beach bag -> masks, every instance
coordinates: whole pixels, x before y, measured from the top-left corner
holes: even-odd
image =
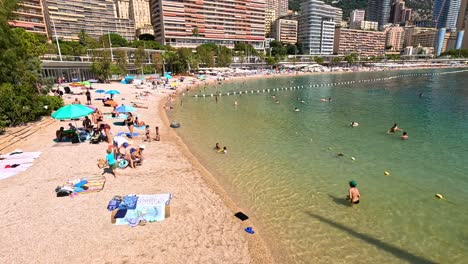
[[[72,139],[71,140],[72,144],[80,143],[80,141],[78,135],[73,135]]]
[[[104,159],[100,159],[96,160],[98,161],[97,165],[100,169],[104,168],[106,164],[106,160]]]

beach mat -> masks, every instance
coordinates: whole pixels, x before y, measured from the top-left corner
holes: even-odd
[[[0,156],[1,159],[16,159],[31,158],[35,159],[39,157],[40,156],[42,152],[23,152],[20,150],[16,150],[14,151]]]
[[[20,172],[3,171],[0,171],[0,180],[1,180],[14,176]]]
[[[125,135],[127,137],[131,137],[130,132],[121,132],[117,133],[117,136],[121,136]],[[139,134],[138,132],[134,132],[133,135],[133,137],[135,137],[139,135]]]
[[[125,215],[121,218],[114,219],[116,225],[125,225],[136,226],[139,220],[144,220],[147,222],[158,222],[162,221],[169,216],[169,211],[170,201],[172,198],[172,194],[166,193],[167,194],[137,195],[138,199],[135,209],[131,210],[126,210]],[[116,214],[115,209],[112,213]]]
[[[8,159],[0,160],[0,168],[6,166],[4,165],[18,164],[22,164],[33,163],[34,161],[34,159],[32,158],[22,158],[18,159]]]
[[[64,187],[69,187],[75,190],[71,195],[71,196],[99,192],[103,189],[105,185],[106,179],[104,176],[96,176],[94,177],[85,177],[77,179],[67,181],[63,186]],[[83,181],[84,180],[88,181],[80,188],[85,189],[85,190],[80,192],[76,191],[77,190],[75,186],[74,185],[79,182]]]
[[[143,126],[139,126],[141,127],[135,126],[133,127],[136,129],[143,130],[147,127]]]

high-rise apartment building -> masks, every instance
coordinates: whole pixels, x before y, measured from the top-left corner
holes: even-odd
[[[456,30],[458,14],[459,14],[461,3],[462,0],[435,0],[433,7],[433,16],[432,18],[434,27],[438,28],[445,28],[450,31]]]
[[[152,25],[151,24],[150,5],[149,0],[130,0],[129,11],[129,18],[135,22],[135,30],[140,31]]]
[[[360,21],[354,22],[349,25],[349,28],[353,29],[364,30],[378,30],[378,22],[372,21],[367,21],[364,20]]]
[[[384,44],[388,47],[391,46],[390,51],[397,52],[403,50],[405,32],[404,28],[397,25],[398,26],[392,26],[385,29],[386,35],[386,44]]]
[[[282,43],[295,44],[297,43],[297,27],[298,23],[296,20],[292,20],[279,18],[275,22],[272,27],[272,37],[276,40],[282,42]]]
[[[464,49],[468,49],[468,0],[462,0],[458,17],[457,22],[457,30],[460,31],[464,31],[465,33],[462,42],[462,48]]]
[[[177,0],[151,0],[151,4],[152,24],[154,28],[155,36],[156,40],[163,44],[178,47],[195,47],[204,43],[213,43],[227,46],[233,48],[235,43],[244,43],[251,44],[258,49],[263,49],[265,34],[265,0],[209,0],[199,1],[187,0],[183,1]]]
[[[66,1],[58,0],[47,0],[45,4],[45,15],[48,29],[51,34],[63,40],[79,40],[78,35],[82,29],[92,37],[97,38],[108,33],[115,33],[120,35],[128,40],[133,40],[135,35],[135,29],[133,20],[117,18],[113,0],[70,0]]]
[[[342,9],[338,8],[335,8],[335,24],[338,26],[340,26],[342,21],[343,21],[343,13]]]
[[[413,46],[413,36],[416,34],[423,32],[431,31],[435,32],[437,30],[434,28],[420,27],[412,26],[408,26],[404,28],[405,33],[404,40],[404,47],[411,46]]]
[[[385,40],[386,36],[384,32],[378,31],[370,31],[358,30],[343,28],[336,28],[335,34],[334,53],[338,55],[347,55],[352,53],[356,53],[362,56],[376,56],[383,55],[385,50]]]
[[[130,10],[129,12],[130,4],[130,0],[116,0],[114,1],[116,17],[125,19],[129,19],[130,17]]]
[[[412,16],[412,9],[406,8],[405,5],[405,1],[403,0],[397,0],[392,4],[391,8],[390,17],[390,22],[394,24],[403,24],[411,20]]]
[[[265,22],[265,35],[269,35],[271,28],[272,25],[276,19],[283,16],[288,14],[288,0],[266,0],[266,6],[265,13],[266,11]]]
[[[379,23],[379,30],[383,30],[384,26],[388,23],[390,14],[391,4],[391,0],[369,0],[368,3],[368,7],[366,12],[367,18],[366,20],[370,21],[374,21]]]
[[[365,10],[353,10],[350,14],[350,23],[353,23],[365,20]]]
[[[300,6],[300,14],[298,22],[298,41],[303,44],[304,53],[309,55],[320,54],[326,55],[333,53],[333,47],[335,26],[336,8],[325,4],[324,2],[316,0],[304,0]]]
[[[29,32],[43,35],[48,36],[48,33],[44,17],[43,7],[42,0],[24,0],[18,3],[18,9],[14,12],[16,17],[8,23],[12,26],[22,28]]]

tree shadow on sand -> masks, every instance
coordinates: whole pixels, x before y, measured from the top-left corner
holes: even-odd
[[[413,254],[403,249],[397,247],[365,234],[357,232],[346,226],[324,217],[310,212],[304,212],[313,218],[314,218],[333,227],[345,232],[352,236],[377,247],[382,250],[387,252],[402,260],[406,261],[410,263],[427,264],[433,264],[438,263],[427,259]]]

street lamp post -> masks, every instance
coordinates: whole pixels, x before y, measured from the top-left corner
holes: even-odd
[[[62,61],[62,58],[61,51],[59,43],[58,38],[56,31],[54,20],[52,19],[53,26],[54,32],[55,37],[57,46],[58,48],[58,50],[60,61]]]

